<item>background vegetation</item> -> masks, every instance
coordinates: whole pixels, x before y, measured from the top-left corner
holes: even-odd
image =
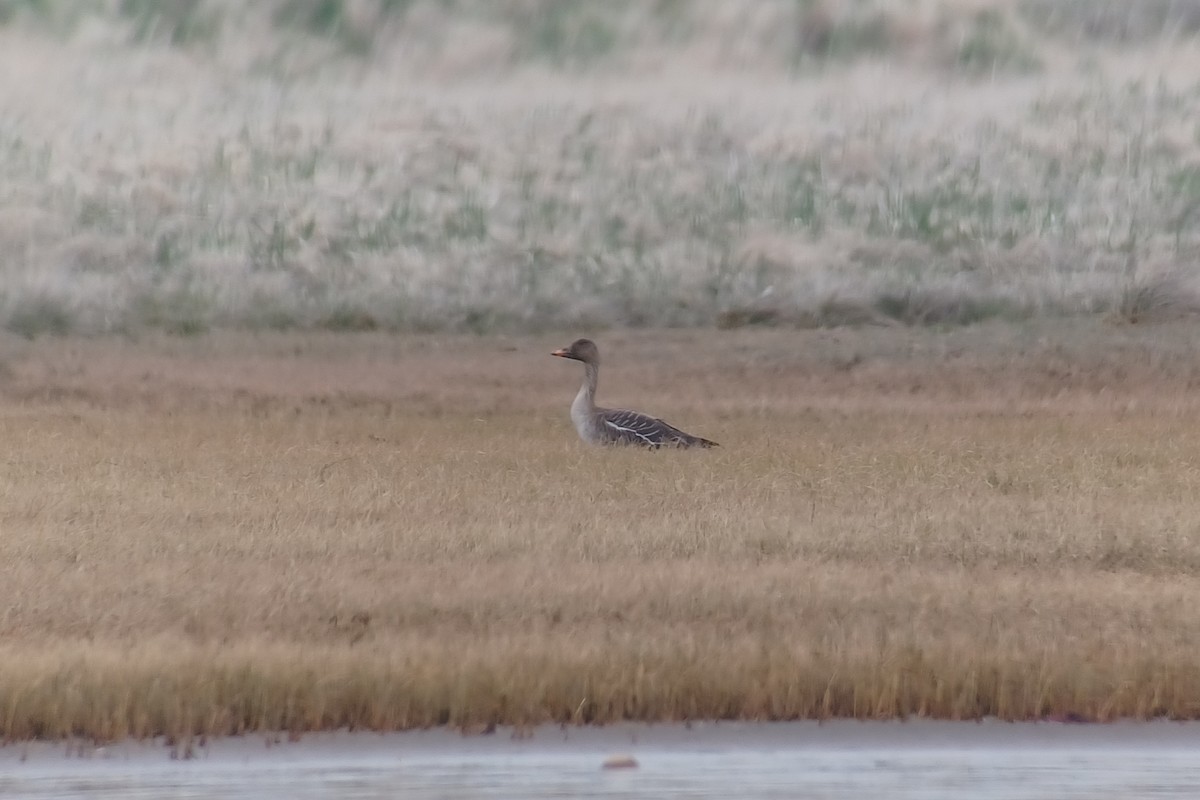
[[[939,324],[1097,313],[1137,322],[1200,310],[1194,265],[1200,244],[1199,3],[1188,0],[985,2],[981,0],[688,2],[413,0],[144,1],[0,0],[0,68],[11,77],[0,89],[0,325],[26,336],[161,329],[182,334],[229,326],[246,329],[529,330],[568,326]]]

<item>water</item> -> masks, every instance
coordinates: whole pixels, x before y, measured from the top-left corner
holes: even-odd
[[[185,761],[170,757],[174,750],[160,743],[124,743],[100,749],[43,743],[0,748],[0,797],[61,798],[432,798],[739,798],[984,798],[1034,798],[1200,798],[1200,725],[1161,722],[1087,726],[1050,723],[941,723],[920,721],[901,723],[706,724],[691,727],[622,725],[601,729],[538,728],[530,739],[514,739],[509,730],[472,738],[445,731],[381,735],[340,733],[308,736],[294,744],[277,744],[262,736],[216,740]],[[629,754],[639,762],[636,769],[602,770],[606,757]]]

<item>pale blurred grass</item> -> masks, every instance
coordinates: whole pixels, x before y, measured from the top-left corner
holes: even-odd
[[[547,355],[563,338],[205,337],[185,341],[13,343],[1,410],[0,555],[7,570],[0,596],[0,726],[7,737],[173,733],[425,725],[721,718],[928,715],[945,717],[1196,716],[1200,534],[1194,512],[1200,474],[1194,331],[1093,325],[957,336],[904,332],[615,335],[601,339],[607,361],[601,397],[650,411],[722,441],[706,453],[590,449],[577,442],[566,413],[579,371]]]
[[[1090,3],[922,2],[583,3],[567,2],[191,2],[25,3],[0,5],[0,71],[18,78],[0,85],[0,248],[0,326],[26,336],[161,329],[189,336],[212,328],[443,331],[534,331],[577,326],[832,326],[870,322],[941,326],[1045,316],[1111,314],[1139,320],[1195,315],[1200,299],[1194,271],[1200,197],[1195,2]]]

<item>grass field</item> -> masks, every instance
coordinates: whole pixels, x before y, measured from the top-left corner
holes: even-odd
[[[600,399],[645,409],[722,443],[716,451],[663,453],[585,448],[566,417],[580,371],[548,355],[575,334],[509,337],[217,333],[187,338],[3,340],[0,479],[0,730],[6,738],[295,731],[344,726],[390,729],[446,723],[478,731],[493,723],[907,715],[1024,718],[1200,717],[1200,530],[1195,511],[1200,482],[1199,330],[1184,323],[1146,327],[1078,321],[1019,326],[991,322],[950,332],[895,327],[854,330],[613,333],[599,338],[607,359]]]

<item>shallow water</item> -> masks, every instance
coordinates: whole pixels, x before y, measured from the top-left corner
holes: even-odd
[[[1161,722],[1076,725],[1049,723],[944,723],[919,721],[900,723],[703,724],[690,727],[625,725],[599,729],[538,728],[530,738],[516,739],[506,729],[489,736],[464,737],[446,730],[384,735],[339,733],[307,736],[301,742],[277,744],[261,736],[218,740],[194,751],[194,758],[180,760],[162,743],[123,743],[103,748],[34,743],[0,748],[0,796],[39,798],[632,798],[636,797],[749,798],[1131,798],[1200,797],[1200,725]],[[617,754],[634,756],[637,769],[602,770],[604,759]]]

